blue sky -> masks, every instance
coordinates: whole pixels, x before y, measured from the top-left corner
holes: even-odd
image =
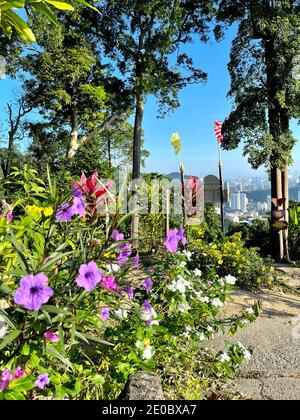
[[[146,166],[147,170],[167,173],[177,171],[178,166],[169,142],[172,133],[178,131],[181,136],[183,144],[182,158],[187,172],[199,176],[218,173],[218,155],[216,139],[213,130],[213,123],[217,120],[224,120],[231,110],[232,105],[227,98],[227,94],[230,84],[230,80],[227,69],[227,65],[229,61],[231,41],[235,35],[235,30],[231,29],[227,33],[225,39],[220,43],[212,41],[206,45],[192,44],[189,49],[197,64],[208,73],[208,82],[204,85],[192,85],[180,93],[181,107],[174,113],[162,120],[156,118],[157,105],[152,97],[146,105],[144,126],[146,141],[145,146],[151,153]],[[240,147],[237,151],[223,152],[224,172],[226,178],[264,174],[263,170],[253,171],[245,158]],[[300,169],[300,142],[294,150],[295,166],[292,170]],[[300,129],[295,121],[293,127],[296,137],[300,139]]]
[[[196,43],[189,46],[187,52],[193,56],[196,64],[209,74],[207,84],[193,85],[183,90],[180,95],[181,107],[173,113],[163,119],[157,119],[157,106],[155,98],[149,98],[145,110],[144,124],[145,138],[145,147],[151,154],[146,163],[146,170],[167,173],[177,171],[178,165],[169,141],[173,132],[180,132],[183,144],[182,157],[187,173],[202,177],[210,173],[218,174],[218,160],[217,143],[213,131],[213,123],[217,120],[224,120],[231,110],[231,103],[226,97],[230,85],[230,81],[227,69],[231,43],[236,31],[232,29],[227,32],[225,39],[220,44],[212,40],[207,44]],[[224,172],[225,178],[240,177],[252,175],[264,175],[264,170],[253,171],[242,153],[242,148],[233,151],[223,152]],[[3,126],[5,104],[19,91],[16,83],[6,78],[0,81],[1,96],[0,109],[0,133]],[[300,170],[300,142],[294,149],[295,164],[291,171]],[[293,127],[296,137],[300,139],[300,128],[295,120]]]

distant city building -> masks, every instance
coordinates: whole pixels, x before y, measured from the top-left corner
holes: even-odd
[[[241,195],[239,191],[238,193],[231,194],[231,209],[235,211],[240,210],[241,208]]]
[[[239,216],[234,213],[226,213],[226,218],[229,222],[234,223],[239,223],[240,221]]]
[[[240,194],[240,204],[241,208],[239,209],[243,212],[246,212],[247,210],[248,205],[249,201],[246,194],[242,193],[244,194]]]

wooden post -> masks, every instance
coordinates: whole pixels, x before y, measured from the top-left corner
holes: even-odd
[[[170,230],[170,191],[168,188],[166,191],[166,210],[166,222],[165,227],[166,237],[169,234]]]
[[[221,216],[221,222],[222,230],[225,234],[225,221],[224,202],[224,194],[223,175],[223,171],[222,173],[223,166],[221,156],[221,148],[220,143],[218,143],[219,151],[219,170],[220,190],[220,196]]]

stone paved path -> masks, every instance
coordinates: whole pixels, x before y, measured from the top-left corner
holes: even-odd
[[[254,354],[252,360],[243,366],[236,379],[228,388],[248,399],[261,400],[300,400],[300,295],[292,292],[285,293],[281,291],[268,291],[256,294],[252,292],[238,291],[234,294],[234,301],[228,307],[229,313],[237,313],[241,309],[251,306],[254,301],[262,301],[264,313],[255,323],[240,331],[231,341],[239,341],[253,349]],[[285,281],[295,290],[300,290],[300,269],[293,269],[281,266],[279,270],[284,274]],[[213,347],[218,350],[223,349],[224,336],[213,341]]]

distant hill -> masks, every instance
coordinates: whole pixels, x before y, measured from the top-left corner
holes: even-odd
[[[172,172],[172,173],[165,175],[171,180],[177,180],[175,179],[181,180],[181,176],[180,172]],[[192,175],[185,175],[185,179],[190,179],[188,178]],[[200,178],[196,177],[194,178],[198,178],[198,179]]]
[[[263,190],[259,191],[256,191],[246,192],[248,198],[253,201],[256,202],[263,202],[267,201],[267,196],[270,195],[271,195],[271,190]],[[298,186],[292,188],[291,187],[289,192],[290,194],[290,199],[296,201],[298,200],[298,191],[300,191],[300,184],[298,184]]]

